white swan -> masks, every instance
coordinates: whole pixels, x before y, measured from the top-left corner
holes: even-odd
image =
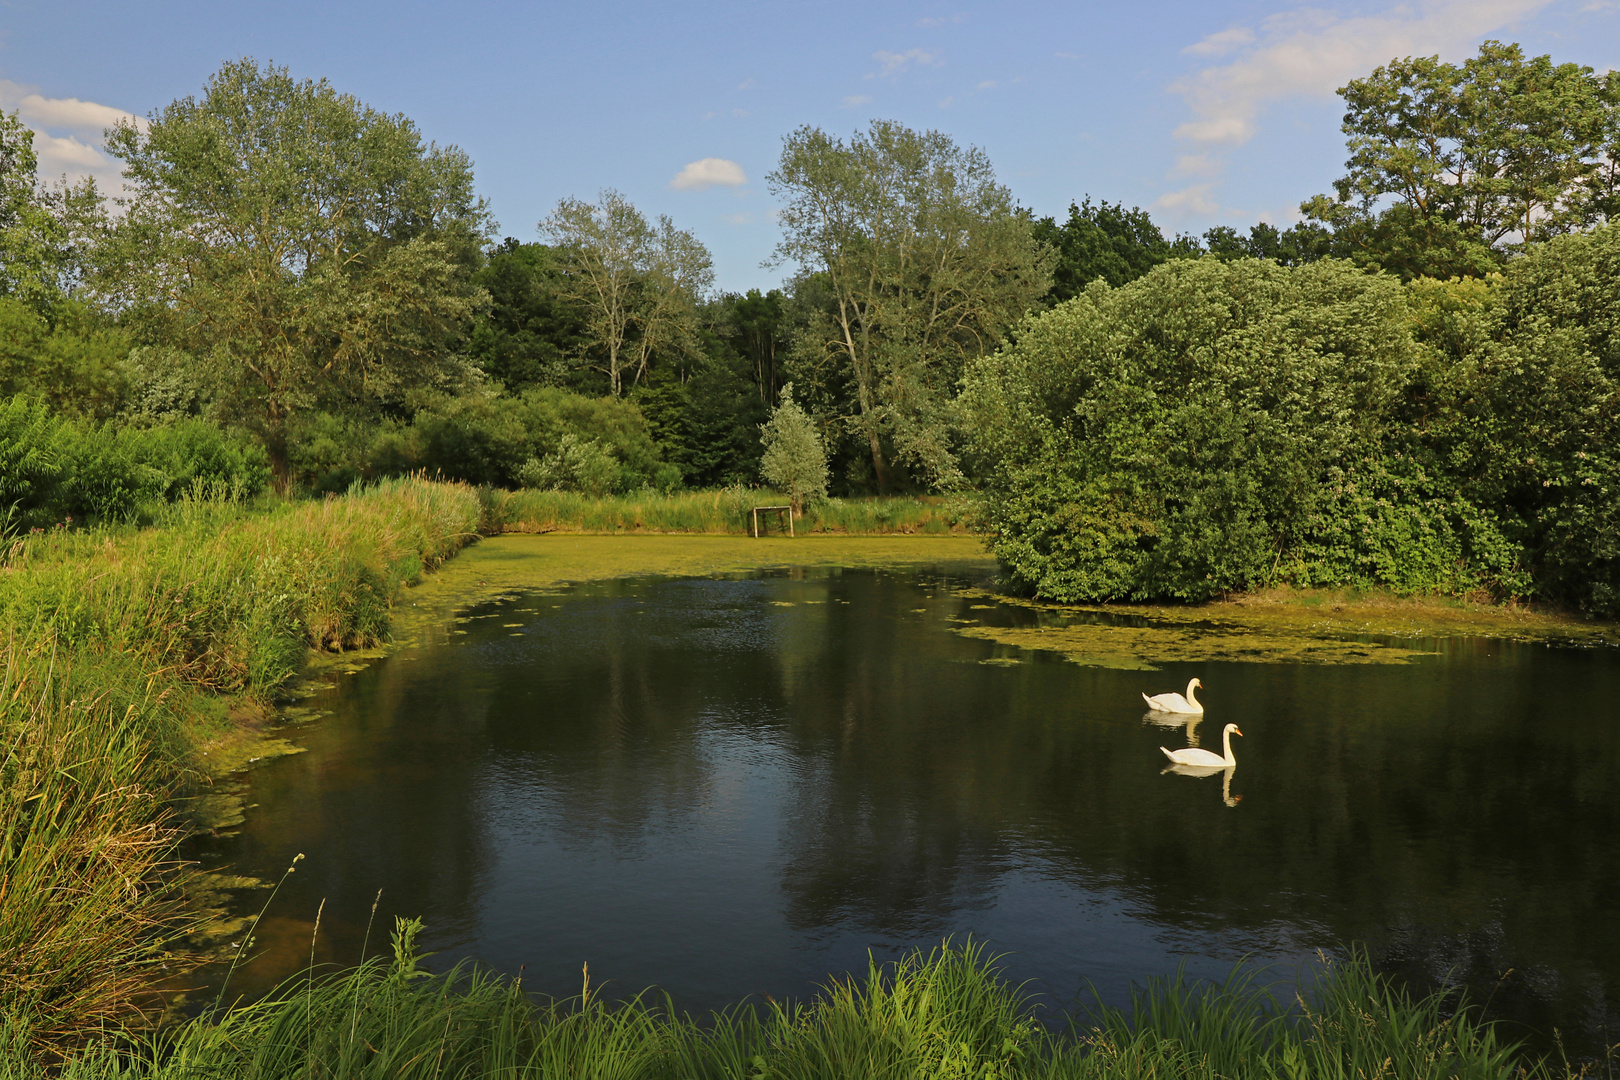
[[[1197,748],[1189,748],[1175,751],[1171,751],[1161,746],[1161,750],[1170,761],[1178,765],[1197,766],[1220,768],[1235,766],[1236,760],[1231,748],[1230,739],[1233,734],[1243,735],[1236,724],[1228,723],[1223,730],[1223,746],[1224,756],[1218,756],[1209,751]]]
[[[1150,697],[1144,693],[1143,697],[1150,709],[1163,712],[1176,713],[1201,713],[1205,711],[1201,703],[1197,701],[1194,690],[1203,686],[1197,677],[1191,679],[1187,687],[1186,696],[1172,692],[1168,692]]]

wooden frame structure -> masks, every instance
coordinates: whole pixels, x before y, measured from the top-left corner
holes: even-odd
[[[790,537],[795,535],[794,530],[792,508],[789,504],[782,506],[756,506],[752,508],[753,530],[754,539],[759,537],[759,515],[761,511],[785,513],[789,525]]]

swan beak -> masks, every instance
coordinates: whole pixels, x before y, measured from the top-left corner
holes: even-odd
[[[1240,736],[1244,735],[1243,734],[1240,729],[1234,728],[1233,734]]]

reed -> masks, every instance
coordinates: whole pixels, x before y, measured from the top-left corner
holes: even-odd
[[[699,1023],[653,995],[609,1004],[589,990],[563,1001],[532,1001],[515,982],[463,965],[441,976],[421,971],[413,942],[420,923],[397,922],[392,960],[371,959],[348,971],[296,977],[271,997],[148,1036],[120,1036],[87,1048],[63,1064],[61,1076],[79,1080],[348,1078],[559,1077],[782,1080],[1008,1080],[1025,1077],[1055,1080],[1248,1080],[1431,1080],[1539,1080],[1559,1075],[1542,1062],[1522,1059],[1469,1010],[1450,1008],[1442,996],[1414,1000],[1372,970],[1362,954],[1337,964],[1289,1010],[1253,981],[1254,972],[1242,965],[1225,984],[1193,984],[1182,976],[1157,981],[1136,995],[1128,1010],[1102,1010],[1090,1027],[1040,1024],[1031,1002],[978,945],[946,946],[887,965],[872,964],[863,978],[834,979],[808,1004],[737,1005]]]
[[[774,491],[734,487],[723,489],[666,493],[650,490],[628,495],[596,497],[569,492],[522,490],[504,495],[500,513],[507,532],[619,532],[745,534],[751,531],[751,508],[763,505],[786,505],[788,497]],[[940,534],[970,531],[972,503],[964,497],[891,496],[814,501],[794,524],[795,533],[886,534]],[[775,515],[761,515],[761,525],[773,532],[788,531]]]
[[[190,876],[173,855],[182,833],[173,802],[199,774],[193,760],[200,741],[221,734],[201,721],[205,691],[268,699],[293,675],[308,648],[340,649],[377,643],[386,631],[387,610],[400,589],[473,538],[482,513],[479,494],[466,486],[405,479],[330,500],[253,509],[202,490],[166,511],[158,526],[33,534],[11,542],[0,562],[0,642],[6,665],[0,680],[0,1013],[0,1038],[46,1062],[106,1025],[141,1022],[156,1003],[147,989],[154,972],[175,972],[188,962],[167,947],[200,917],[184,902]]]

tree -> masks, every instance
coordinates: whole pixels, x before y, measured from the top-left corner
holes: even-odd
[[[935,486],[958,482],[951,407],[957,383],[968,364],[994,350],[1009,326],[1050,286],[1050,251],[1035,239],[1027,216],[1017,210],[980,149],[960,149],[942,132],[916,132],[892,121],[874,121],[868,132],[857,132],[847,143],[807,125],[786,138],[777,168],[767,177],[773,193],[782,200],[782,236],[770,264],[796,263],[804,275],[824,278],[828,302],[802,338],[804,367],[828,384],[847,379],[854,397],[835,406],[847,429],[866,441],[879,489],[890,486],[891,459],[917,467]]]
[[[791,398],[792,383],[783,387],[778,405],[767,422],[761,426],[762,455],[760,469],[762,477],[769,483],[789,493],[794,517],[802,516],[806,499],[826,496],[828,473],[825,451],[812,418]]]
[[[573,362],[588,340],[587,313],[582,305],[565,295],[567,284],[558,252],[540,243],[522,243],[509,237],[495,248],[473,277],[474,284],[488,291],[492,303],[475,321],[467,348],[471,357],[488,376],[499,381],[508,392],[517,393],[532,385],[564,385],[583,392],[589,387],[576,385],[582,378],[595,379],[588,371],[583,371]]]
[[[66,298],[78,281],[87,248],[104,221],[101,198],[92,178],[75,185],[46,186],[38,180],[33,134],[14,113],[0,113],[0,296],[15,297],[44,315]]]
[[[474,194],[470,161],[458,149],[427,144],[407,117],[383,115],[322,81],[295,81],[286,70],[244,59],[226,64],[210,79],[201,100],[188,96],[151,115],[146,125],[124,122],[109,132],[108,149],[123,161],[133,196],[103,254],[97,284],[107,302],[124,309],[149,338],[190,351],[222,412],[249,425],[265,443],[279,491],[289,483],[287,425],[292,413],[331,400],[349,403],[388,400],[414,387],[455,385],[470,369],[450,348],[481,300],[468,278],[488,228],[488,212]]]
[[[1499,267],[1506,254],[1529,243],[1597,223],[1613,212],[1613,156],[1620,104],[1620,82],[1573,63],[1554,65],[1547,55],[1526,60],[1519,46],[1490,41],[1461,65],[1443,63],[1436,57],[1398,59],[1339,90],[1348,107],[1343,124],[1350,152],[1347,175],[1335,183],[1335,196],[1319,195],[1301,205],[1307,216],[1332,226],[1364,259],[1407,276],[1481,275]]]
[[[1270,224],[1262,222],[1251,227],[1248,236],[1243,236],[1230,226],[1216,226],[1205,232],[1203,239],[1206,254],[1219,259],[1258,258],[1270,259],[1284,266],[1294,266],[1325,257],[1343,257],[1349,255],[1342,242],[1327,228],[1319,222],[1300,222],[1282,231]]]
[[[666,215],[651,223],[621,194],[609,188],[599,194],[597,204],[566,197],[538,228],[561,252],[563,269],[569,283],[568,295],[590,311],[590,326],[601,352],[600,364],[616,397],[622,394],[626,384],[644,379],[655,355],[661,351],[693,349],[697,328],[696,305],[713,282],[712,260],[706,248],[690,233],[676,228]]]
[[[1144,275],[1153,267],[1174,257],[1189,257],[1197,255],[1196,241],[1183,237],[1168,241],[1146,211],[1104,201],[1094,205],[1088,195],[1079,206],[1071,203],[1067,220],[1060,227],[1051,216],[1034,221],[1035,237],[1051,246],[1055,253],[1052,287],[1046,298],[1049,303],[1057,303],[1077,296],[1092,281],[1100,278],[1116,288]]]

